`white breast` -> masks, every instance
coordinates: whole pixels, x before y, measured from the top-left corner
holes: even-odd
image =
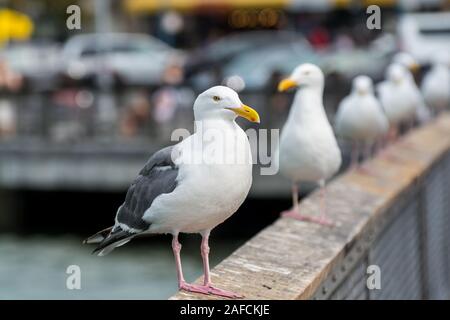
[[[404,121],[407,121],[415,117],[416,107],[412,95],[410,86],[405,82],[397,85],[390,82],[384,82],[380,84],[378,88],[380,100],[386,115],[388,119],[391,124],[397,124]]]
[[[293,109],[285,125],[281,134],[279,150],[279,164],[280,172],[291,180],[298,181],[311,181],[316,182],[329,178],[336,173],[341,164],[341,154],[334,135],[323,108],[321,102],[316,101],[308,103],[310,100],[299,92],[294,101]]]
[[[424,98],[427,104],[435,110],[438,111],[444,109],[449,106],[450,102],[450,72],[447,67],[443,66],[436,66],[426,75],[422,83],[422,87],[421,87]]]
[[[386,132],[388,124],[386,117],[383,112],[379,103],[374,96],[370,95],[361,96],[353,94],[344,99],[339,106],[336,118],[336,128],[337,134],[346,139],[371,143]]]
[[[189,160],[179,166],[179,176],[177,188],[170,194],[162,195],[156,199],[150,209],[146,212],[144,217],[151,225],[149,231],[156,233],[163,233],[182,232],[193,233],[211,229],[225,220],[235,212],[247,197],[252,181],[252,168],[250,146],[246,135],[240,127],[233,122],[231,127],[224,126],[219,129],[225,129],[224,141],[220,140],[206,143],[201,135],[196,133],[182,143],[181,152],[185,155],[192,150],[193,154],[200,155],[203,159],[202,163],[189,163]],[[223,162],[221,151],[226,155],[230,156],[225,164]],[[230,159],[239,154],[245,156],[238,159]],[[218,128],[221,124],[216,123],[213,127]]]

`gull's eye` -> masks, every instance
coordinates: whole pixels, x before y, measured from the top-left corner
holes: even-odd
[[[310,73],[309,69],[308,71],[307,69],[305,72],[304,70],[304,75],[309,75]]]
[[[213,96],[213,100],[216,101],[216,102],[221,100],[222,99],[218,96]]]

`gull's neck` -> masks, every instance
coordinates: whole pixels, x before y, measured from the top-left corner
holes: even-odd
[[[222,129],[231,130],[235,130],[238,128],[240,128],[234,120],[227,119],[223,118],[204,118],[200,120],[195,120],[195,131],[196,133],[199,128],[199,126],[201,126],[203,130],[208,129],[217,129],[224,130]]]
[[[297,119],[302,118],[305,116],[323,114],[325,114],[323,106],[323,87],[319,86],[315,87],[305,87],[298,89],[295,95],[293,103],[289,113],[289,119]]]

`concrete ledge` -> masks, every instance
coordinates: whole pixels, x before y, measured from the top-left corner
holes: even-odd
[[[354,172],[345,173],[332,181],[327,187],[327,200],[328,214],[337,224],[333,229],[286,218],[281,218],[251,239],[212,270],[212,280],[218,287],[235,291],[244,295],[246,299],[310,299],[358,239],[372,236],[374,222],[387,220],[388,210],[393,207],[425,177],[428,171],[450,151],[450,114],[446,113],[430,123],[411,132],[395,144],[390,146],[387,151],[396,158],[387,160],[379,157],[370,160],[370,169],[377,174],[373,176],[365,175]],[[319,207],[319,195],[315,191],[302,202],[302,212],[315,215]],[[218,299],[215,297],[182,292],[175,295],[170,299]],[[259,211],[255,216],[264,213]]]

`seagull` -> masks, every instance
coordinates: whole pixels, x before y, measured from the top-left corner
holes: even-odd
[[[409,91],[410,90],[409,94],[410,98],[414,103],[416,110],[416,118],[420,123],[424,123],[428,121],[431,117],[431,113],[425,102],[421,92],[416,83],[413,74],[420,70],[420,66],[414,58],[413,56],[406,52],[398,52],[393,58],[393,63],[399,64],[403,66],[407,69],[406,76],[407,81],[410,87]],[[409,124],[409,130],[412,126],[413,122]]]
[[[210,275],[208,242],[211,230],[235,213],[247,196],[252,183],[252,163],[250,146],[247,135],[235,121],[238,115],[258,124],[260,118],[256,111],[242,103],[237,93],[231,89],[223,86],[215,86],[200,94],[194,104],[195,132],[177,144],[162,149],[153,154],[129,188],[124,202],[118,209],[113,226],[101,231],[85,240],[85,243],[95,243],[99,246],[93,251],[101,257],[115,248],[124,245],[136,236],[148,234],[169,234],[173,235],[172,246],[175,259],[179,290],[203,294],[209,294],[232,298],[243,297],[238,294],[220,289],[212,285]],[[181,245],[178,240],[179,233],[198,233],[202,235],[201,249],[204,271],[204,280],[202,285],[190,284],[186,282],[183,275],[180,255]]]
[[[298,88],[287,120],[282,130],[278,152],[278,166],[280,173],[292,181],[292,188],[293,206],[291,210],[286,211],[281,214],[298,220],[310,221],[326,225],[332,224],[325,216],[325,182],[337,172],[341,164],[341,153],[332,129],[325,112],[323,104],[324,76],[320,68],[312,64],[303,64],[294,69],[290,77],[281,81],[278,87],[279,91],[285,91],[291,88]],[[318,183],[321,189],[322,206],[321,213],[318,218],[300,214],[298,198],[299,186],[300,182],[313,182]]]
[[[352,143],[351,163],[350,168],[356,167],[362,171],[367,170],[358,164],[358,160],[361,153],[361,149],[363,149],[364,158],[368,158],[373,147],[376,142],[380,141],[388,131],[389,125],[388,121],[379,102],[374,94],[372,79],[367,76],[362,75],[354,78],[350,95],[344,98],[339,105],[335,120],[335,127],[338,135]]]
[[[394,63],[387,68],[386,75],[386,80],[379,84],[378,83],[377,89],[380,101],[389,123],[389,128],[388,139],[391,141],[395,140],[398,136],[399,126],[404,123],[411,124],[414,120],[416,116],[416,109],[415,100],[411,92],[411,87],[410,82],[408,79],[410,75],[409,71],[402,65]]]
[[[429,72],[425,76],[422,83],[421,88],[422,93],[426,102],[432,109],[435,115],[449,107],[450,103],[450,81],[449,58],[447,52],[441,52],[433,58],[432,66]]]

